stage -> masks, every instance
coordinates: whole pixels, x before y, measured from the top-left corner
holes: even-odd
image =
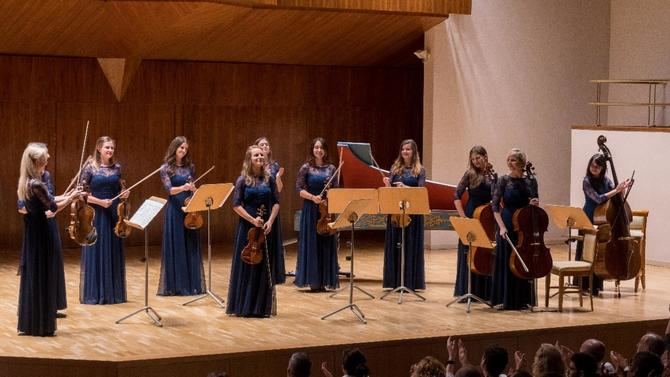
[[[668,296],[665,289],[670,283],[670,268],[647,265],[647,289],[636,294],[633,290],[633,280],[622,282],[622,298],[614,298],[614,282],[606,282],[603,296],[594,299],[595,312],[588,311],[588,299],[580,310],[576,295],[567,296],[563,312],[502,312],[476,304],[468,315],[464,305],[445,306],[452,298],[455,278],[456,250],[426,250],[427,302],[422,302],[408,295],[399,306],[395,293],[380,301],[383,247],[378,234],[361,243],[356,255],[357,284],[375,296],[374,300],[355,292],[355,302],[365,314],[368,324],[364,326],[348,309],[326,320],[320,317],[348,303],[347,291],[330,298],[328,293],[312,293],[295,289],[289,276],[286,284],[278,287],[278,316],[270,319],[253,319],[230,317],[208,297],[190,306],[182,306],[190,297],[156,297],[160,265],[160,247],[150,248],[149,303],[163,318],[163,328],[155,326],[143,312],[118,325],[115,321],[143,306],[144,265],[140,260],[143,248],[126,249],[128,302],[118,306],[79,305],[79,250],[65,250],[65,269],[68,299],[67,318],[58,320],[57,336],[50,338],[18,336],[16,332],[18,278],[17,274],[18,250],[2,251],[0,255],[0,328],[0,376],[205,376],[212,371],[227,371],[231,377],[252,376],[284,376],[289,355],[295,350],[307,350],[313,359],[313,375],[320,376],[317,366],[326,360],[336,375],[339,371],[341,350],[354,343],[364,350],[374,376],[406,376],[411,364],[427,354],[446,359],[446,336],[464,337],[473,361],[477,362],[485,345],[498,343],[512,351],[519,348],[530,358],[539,344],[556,340],[575,348],[587,337],[600,337],[611,348],[630,353],[637,338],[647,330],[664,331],[668,318]],[[218,245],[213,248],[213,291],[226,298],[230,266],[230,247]],[[296,247],[287,247],[287,270],[295,267]],[[552,245],[554,259],[567,259],[566,246]],[[341,269],[348,272],[350,263],[344,259],[349,249],[343,241],[340,256]],[[542,278],[537,301],[544,307],[544,282]],[[550,301],[550,309],[558,306],[555,298]]]

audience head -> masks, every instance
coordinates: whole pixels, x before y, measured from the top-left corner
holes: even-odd
[[[605,345],[602,341],[595,339],[586,339],[582,344],[578,352],[586,353],[590,355],[594,358],[596,362],[600,362],[604,359],[606,351]]]
[[[582,352],[577,352],[572,355],[570,359],[569,372],[569,377],[596,377],[598,369],[598,364],[594,358],[590,354]]]
[[[637,353],[646,351],[654,353],[660,357],[665,350],[665,343],[664,339],[660,335],[653,333],[649,332],[641,337],[637,345]]]
[[[294,352],[290,358],[287,370],[287,377],[309,377],[312,363],[307,353],[303,352]]]
[[[492,377],[496,377],[503,373],[508,363],[508,355],[507,350],[499,346],[495,345],[496,346],[489,346],[485,351],[482,357],[481,364],[482,370],[484,374]]]
[[[426,356],[417,363],[412,366],[410,370],[410,377],[446,377],[446,368],[440,361],[435,358],[431,356]]]
[[[540,346],[536,353],[532,368],[532,375],[535,377],[556,377],[565,375],[565,365],[564,365],[561,353],[555,346],[545,343]]]
[[[464,365],[455,373],[454,377],[482,377],[482,374],[479,369],[474,366],[470,365]]]
[[[369,370],[367,366],[367,361],[365,357],[361,351],[357,348],[352,348],[344,351],[342,357],[342,368],[345,373],[349,376],[356,377],[365,377],[369,375]]]
[[[663,365],[659,356],[654,353],[646,351],[636,353],[631,363],[629,376],[638,377],[660,377],[663,373]]]

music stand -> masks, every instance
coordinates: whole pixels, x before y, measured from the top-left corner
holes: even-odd
[[[382,187],[378,189],[380,213],[393,215],[398,214],[403,216],[412,214],[419,215],[429,214],[430,212],[428,197],[428,190],[424,187]],[[400,252],[401,256],[400,271],[400,285],[394,289],[385,293],[380,299],[383,299],[391,293],[399,293],[398,304],[402,303],[403,293],[410,293],[424,301],[426,299],[414,291],[404,286],[405,264],[405,232],[406,226],[401,228],[401,248]]]
[[[562,229],[567,229],[568,256],[568,260],[571,260],[571,241],[575,240],[579,240],[579,237],[573,237],[571,233],[572,229],[583,230],[593,230],[595,229],[592,223],[582,208],[556,205],[546,205],[545,208],[556,225]]]
[[[162,327],[162,318],[148,303],[148,276],[149,262],[148,235],[147,228],[149,224],[166,204],[167,200],[152,196],[144,201],[144,202],[130,219],[123,221],[128,225],[144,232],[144,236],[145,252],[144,256],[145,274],[144,306],[128,315],[116,321],[116,324],[120,324],[123,321],[143,311],[147,314],[147,315],[157,326]]]
[[[187,213],[192,212],[207,211],[207,231],[208,253],[208,281],[206,287],[206,293],[183,304],[185,306],[206,297],[211,297],[220,307],[224,308],[224,304],[222,299],[212,291],[211,286],[212,271],[211,234],[211,210],[220,208],[225,202],[233,191],[234,187],[233,183],[220,183],[216,184],[204,184],[197,189],[186,207],[182,207],[182,210]]]
[[[489,249],[493,247],[492,242],[488,237],[483,227],[478,219],[464,218],[452,216],[449,219],[460,239],[462,243],[468,245],[467,293],[454,299],[446,305],[448,307],[457,302],[467,300],[467,307],[466,312],[470,314],[471,301],[474,300],[491,307],[492,305],[471,292],[472,258],[470,254],[473,246],[485,248]]]
[[[364,199],[356,199],[349,201],[345,208],[339,212],[341,212],[336,221],[328,224],[331,228],[340,230],[351,226],[350,253],[350,266],[351,272],[349,278],[349,304],[326,315],[320,318],[323,320],[337,313],[346,309],[351,309],[352,313],[362,322],[366,324],[365,316],[358,306],[353,303],[353,292],[354,288],[374,299],[372,295],[354,284],[354,242],[355,224],[363,214],[372,212],[376,213],[377,201],[373,198],[368,198]],[[339,189],[343,195],[336,195],[338,203],[333,210],[340,207],[339,200],[351,196],[355,196],[356,191],[362,191],[361,196],[369,196],[371,191],[376,195],[376,190],[372,190],[343,189]],[[329,209],[330,207],[330,200],[333,200],[329,192]],[[339,291],[332,294],[330,297],[335,296]]]

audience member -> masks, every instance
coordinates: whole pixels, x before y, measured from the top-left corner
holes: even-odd
[[[290,358],[287,370],[287,377],[310,377],[311,369],[312,364],[308,354],[304,352],[294,352]]]
[[[545,343],[540,346],[536,352],[532,368],[532,373],[533,377],[563,377],[565,374],[565,366],[562,357],[561,352],[553,345]]]

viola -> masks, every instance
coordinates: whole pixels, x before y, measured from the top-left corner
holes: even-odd
[[[263,258],[263,253],[262,248],[266,240],[266,239],[263,227],[254,226],[247,232],[247,244],[241,252],[241,258],[243,262],[253,265],[259,264]],[[264,206],[261,206],[257,211],[257,219],[263,219],[265,212]]]
[[[518,239],[516,247],[518,253],[512,253],[509,262],[510,269],[515,276],[522,279],[535,279],[544,277],[551,272],[553,262],[550,250],[544,243],[544,234],[548,229],[549,220],[546,212],[538,206],[529,204],[515,212],[513,216],[514,229],[517,233]],[[526,166],[526,178],[530,180],[533,191],[537,186],[532,163],[528,162]],[[537,197],[537,192],[532,192],[530,197]],[[527,268],[524,268],[524,263]]]
[[[333,215],[329,213],[328,208],[328,204],[327,199],[319,203],[319,218],[316,225],[317,231],[318,234],[323,236],[335,234],[337,231],[329,226],[329,223],[334,222]],[[319,195],[324,200],[324,195],[329,188],[333,180],[337,175],[343,165],[342,161],[339,166],[327,182]]]
[[[472,260],[468,261],[472,272],[480,275],[489,276],[493,274],[494,258],[494,250],[491,248],[475,247],[473,246],[467,256]],[[474,211],[473,218],[478,219],[485,231],[487,236],[490,240],[495,240],[496,234],[496,222],[491,205],[492,204],[488,203],[477,207]],[[493,168],[492,164],[488,163],[483,174],[489,178],[494,185],[497,180],[497,174]]]
[[[126,198],[122,198],[117,206],[117,215],[118,219],[114,229],[115,234],[119,237],[124,238],[128,237],[132,229],[124,220],[130,219],[131,205],[127,197]],[[122,191],[126,189],[126,184],[125,180],[121,179],[120,182]]]
[[[641,261],[640,246],[637,240],[630,235],[630,223],[632,219],[632,211],[626,199],[631,187],[624,197],[623,193],[618,193],[597,207],[594,212],[594,224],[598,226],[598,240],[596,256],[594,263],[594,271],[596,275],[604,279],[628,280],[637,276],[641,267]],[[615,188],[619,184],[610,149],[605,144],[607,140],[605,136],[601,135],[597,138],[597,143],[607,162],[609,162]]]
[[[83,187],[77,188],[83,193],[74,198],[70,206],[71,210],[70,215],[70,223],[67,229],[71,239],[81,246],[90,246],[96,243],[97,239],[97,231],[93,223],[95,216],[95,211],[91,206],[87,204],[87,198],[88,194]]]

